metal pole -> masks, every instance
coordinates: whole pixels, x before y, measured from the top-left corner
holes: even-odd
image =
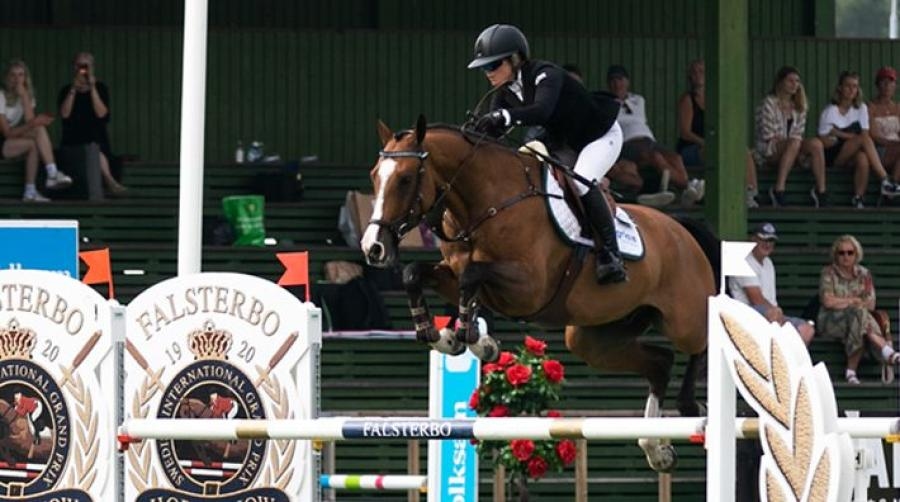
[[[201,261],[204,155],[206,65],[207,59],[207,34],[208,0],[185,0],[185,12],[183,53],[181,123],[179,220],[178,243],[178,275],[201,272]]]

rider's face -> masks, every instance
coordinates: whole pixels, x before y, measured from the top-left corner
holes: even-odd
[[[510,59],[504,59],[498,68],[489,71],[485,70],[486,77],[490,82],[493,87],[497,87],[506,83],[514,79],[513,68],[509,60]]]

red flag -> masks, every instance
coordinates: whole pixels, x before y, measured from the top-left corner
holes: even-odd
[[[109,248],[105,248],[96,250],[79,252],[79,257],[87,265],[87,270],[82,280],[84,284],[108,284],[108,295],[109,299],[114,299],[114,290],[109,252]]]
[[[303,285],[305,289],[306,302],[310,301],[309,271],[308,258],[308,252],[295,252],[291,253],[276,253],[276,256],[285,268],[285,272],[278,281],[277,284],[284,286],[294,286]]]
[[[450,316],[434,316],[433,322],[435,327],[438,331],[448,326],[451,318]]]

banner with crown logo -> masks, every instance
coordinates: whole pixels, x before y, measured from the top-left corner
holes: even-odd
[[[31,270],[0,270],[0,501],[32,502],[52,500],[85,501],[116,500],[115,438],[117,395],[110,304],[90,287],[57,273]]]
[[[205,273],[169,279],[144,291],[128,305],[126,314],[125,417],[135,418],[194,419],[262,419],[315,418],[318,414],[318,357],[321,340],[320,311],[311,304],[302,302],[276,284],[256,277],[230,273]],[[316,468],[310,441],[276,441],[238,440],[234,441],[149,441],[131,446],[125,455],[125,499],[147,502],[172,499],[181,501],[312,500],[317,488]]]

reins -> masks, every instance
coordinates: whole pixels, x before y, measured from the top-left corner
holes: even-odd
[[[438,193],[430,208],[424,209],[421,187],[426,167],[427,151],[421,150],[379,151],[381,158],[417,158],[419,162],[414,190],[417,195],[401,218],[389,222],[381,219],[374,219],[369,221],[388,228],[399,240],[422,220],[428,222],[430,229],[444,242],[470,242],[475,231],[483,224],[500,213],[524,200],[535,196],[556,197],[539,189],[530,179],[531,168],[522,161],[523,173],[527,187],[525,191],[489,207],[479,215],[471,220],[467,226],[452,236],[448,236],[443,230],[442,215],[445,208],[444,202],[450,191],[456,189],[453,185],[483,143],[486,135],[470,131],[460,126],[458,131],[472,146],[470,150],[458,163],[450,180],[441,184],[437,189]],[[417,208],[420,212],[420,217],[414,222]],[[470,136],[476,136],[474,142]]]

